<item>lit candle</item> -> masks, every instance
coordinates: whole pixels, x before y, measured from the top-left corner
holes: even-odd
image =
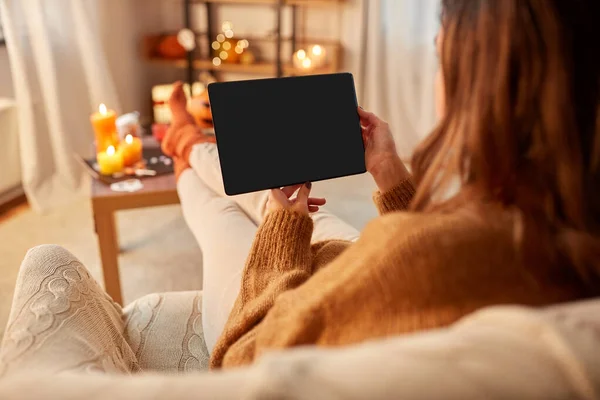
[[[325,59],[326,53],[325,48],[319,45],[315,45],[310,48],[310,52],[309,56],[312,62],[312,67],[316,68],[320,68],[321,67],[325,64]]]
[[[300,49],[294,53],[293,60],[293,64],[295,68],[302,69],[304,68],[304,63],[307,59],[307,53],[304,49]]]
[[[121,153],[116,151],[114,146],[110,145],[106,150],[98,153],[97,156],[97,160],[101,174],[106,175],[111,175],[122,171],[124,166],[123,162],[123,158]]]
[[[131,166],[139,162],[142,158],[142,142],[140,138],[134,137],[130,134],[127,134],[123,143],[122,141],[119,147],[119,151],[122,155],[124,166]]]
[[[116,146],[118,142],[118,139],[116,127],[116,120],[117,116],[115,111],[106,109],[108,108],[102,103],[99,108],[99,111],[91,115],[90,119],[94,130],[95,135],[97,152],[104,152],[110,146]]]

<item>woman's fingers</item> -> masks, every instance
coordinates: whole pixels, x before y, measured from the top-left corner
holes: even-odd
[[[308,199],[308,203],[309,205],[322,206],[326,204],[326,199],[324,198],[317,198],[309,197]]]
[[[298,185],[295,185],[284,187],[280,190],[287,196],[288,199],[290,197],[300,188],[301,184],[296,184]]]
[[[301,186],[301,187],[298,192],[297,199],[296,203],[303,204],[308,204],[308,200],[312,184],[311,182],[308,182]]]
[[[274,200],[282,206],[286,206],[289,205],[289,200],[285,193],[280,189],[272,189],[271,192],[271,196],[273,200]]]
[[[365,110],[360,107],[359,106],[358,111],[358,112],[360,119],[362,125],[367,127],[371,126],[375,127],[379,126],[385,122],[382,120],[373,113],[365,111]]]
[[[309,212],[313,213],[319,211],[319,207],[318,206],[310,205],[308,207]]]

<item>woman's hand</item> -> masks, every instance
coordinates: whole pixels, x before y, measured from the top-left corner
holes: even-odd
[[[322,206],[326,203],[326,199],[322,198],[315,198],[309,197],[312,184],[308,182],[304,184],[285,187],[281,189],[272,189],[267,204],[267,211],[270,212],[283,209],[292,211],[306,215],[310,212],[314,212],[318,211],[320,206]],[[291,196],[297,191],[299,192],[295,198],[291,199]]]
[[[358,111],[361,123],[363,139],[365,147],[365,159],[367,171],[372,175],[380,191],[384,192],[389,190],[396,186],[411,176],[398,155],[393,137],[388,124],[379,118],[374,114],[366,111],[360,107]]]

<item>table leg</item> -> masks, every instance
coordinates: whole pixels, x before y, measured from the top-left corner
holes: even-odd
[[[96,230],[98,237],[99,247],[102,266],[104,283],[106,292],[110,295],[115,302],[121,305],[123,305],[118,262],[118,254],[119,250],[115,222],[115,217],[114,212],[110,211],[95,213],[95,218]]]

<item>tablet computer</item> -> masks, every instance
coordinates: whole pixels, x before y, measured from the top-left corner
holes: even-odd
[[[214,83],[208,86],[212,114],[225,191],[229,195],[233,195],[362,173],[366,172],[364,150],[353,77],[348,73]]]

